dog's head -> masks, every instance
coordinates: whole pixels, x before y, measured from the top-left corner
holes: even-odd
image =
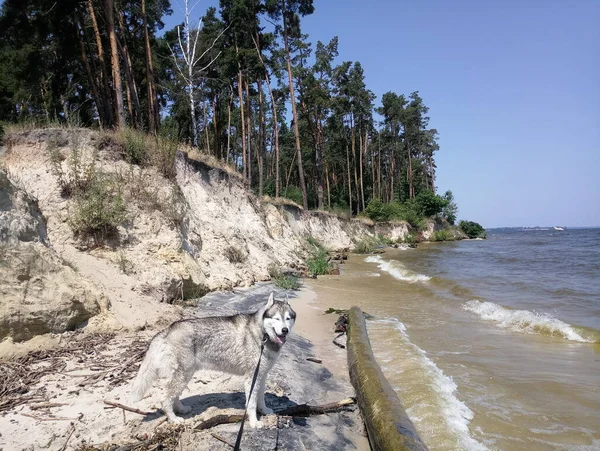
[[[269,335],[269,339],[274,343],[280,346],[284,344],[288,335],[291,331],[296,319],[296,314],[287,301],[279,301],[274,299],[273,293],[271,293],[266,304],[263,309],[263,325],[265,332]]]

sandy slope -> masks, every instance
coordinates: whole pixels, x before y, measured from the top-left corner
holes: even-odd
[[[102,401],[107,399],[133,406],[128,400],[128,386],[137,369],[137,363],[129,363],[155,331],[145,330],[140,332],[101,336],[83,351],[75,351],[68,356],[48,361],[58,369],[43,377],[29,394],[38,392],[39,397],[0,414],[0,447],[4,450],[38,449],[59,450],[67,443],[66,449],[76,449],[84,444],[119,443],[134,442],[169,427],[159,412],[144,416],[116,409],[107,409]],[[345,352],[331,344],[333,318],[309,306],[315,294],[308,289],[303,289],[298,297],[289,299],[298,314],[297,327],[268,379],[267,402],[274,410],[301,403],[320,404],[337,401],[354,394],[345,370]],[[287,449],[368,449],[368,444],[362,432],[362,424],[358,411],[310,417],[279,430],[274,426],[275,416],[265,421],[272,426],[262,430],[247,430],[244,436],[244,449],[273,449],[276,441]],[[198,372],[181,399],[194,408],[187,417],[186,430],[180,437],[180,449],[230,449],[210,435],[214,432],[233,443],[238,425],[224,425],[205,432],[191,432],[192,426],[202,420],[217,414],[241,413],[244,405],[243,382],[240,378],[213,372]],[[260,284],[252,289],[226,293],[215,293],[204,297],[196,311],[200,316],[239,311],[251,311],[264,301],[273,287],[268,284]],[[154,412],[159,394],[155,387],[150,396],[134,407]],[[36,409],[31,408],[46,402],[61,404],[55,407]],[[323,365],[306,361],[307,356],[323,359]],[[95,381],[88,376],[98,374],[107,371],[106,376]],[[74,334],[69,345],[83,337]]]

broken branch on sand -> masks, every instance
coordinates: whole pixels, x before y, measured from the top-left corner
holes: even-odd
[[[142,411],[142,410],[126,406],[122,404],[112,401],[104,400],[103,402],[108,405],[114,408],[120,408],[124,410],[142,415],[149,415],[154,413],[156,412]]]
[[[345,335],[345,332],[342,332],[333,339],[333,344],[334,344],[339,347],[345,350],[346,346],[342,344],[337,342],[336,340],[340,338],[341,336]]]
[[[294,406],[275,412],[276,415],[281,416],[303,417],[335,412],[345,410],[350,406],[356,404],[356,398],[347,398],[340,401],[316,406],[304,404]],[[196,430],[205,430],[223,424],[228,424],[242,422],[243,415],[217,415],[197,424],[193,429]]]

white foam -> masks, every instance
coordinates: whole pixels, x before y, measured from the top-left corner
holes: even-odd
[[[500,327],[520,332],[524,332],[533,334],[558,335],[568,340],[573,341],[588,343],[593,341],[583,337],[575,330],[573,326],[558,319],[548,314],[537,313],[526,310],[512,310],[491,302],[483,302],[476,300],[472,300],[464,303],[463,308],[476,314],[484,320],[495,322]]]
[[[427,281],[431,279],[429,276],[412,272],[401,265],[400,262],[392,260],[391,261],[385,260],[378,255],[374,256],[369,256],[365,258],[365,262],[377,263],[379,268],[380,269],[388,273],[395,278],[395,279],[412,283]]]
[[[392,323],[410,347],[416,352],[419,362],[419,366],[423,368],[428,377],[433,388],[441,402],[442,415],[447,425],[448,429],[455,433],[461,449],[472,451],[486,451],[487,449],[484,445],[473,438],[470,433],[469,426],[470,422],[473,418],[473,413],[466,404],[459,400],[456,394],[457,390],[457,386],[451,377],[449,377],[428,357],[426,352],[411,342],[409,336],[403,323],[395,318],[391,318],[377,321]],[[417,417],[411,416],[415,420],[419,420]]]

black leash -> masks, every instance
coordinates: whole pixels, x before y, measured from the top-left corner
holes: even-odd
[[[248,407],[252,394],[258,375],[261,360],[265,345],[269,338],[268,334],[264,334],[263,339],[261,345],[261,349],[259,359],[252,380],[248,398],[246,401],[246,407],[241,423],[234,448],[234,451],[239,451],[240,449],[241,440]]]

